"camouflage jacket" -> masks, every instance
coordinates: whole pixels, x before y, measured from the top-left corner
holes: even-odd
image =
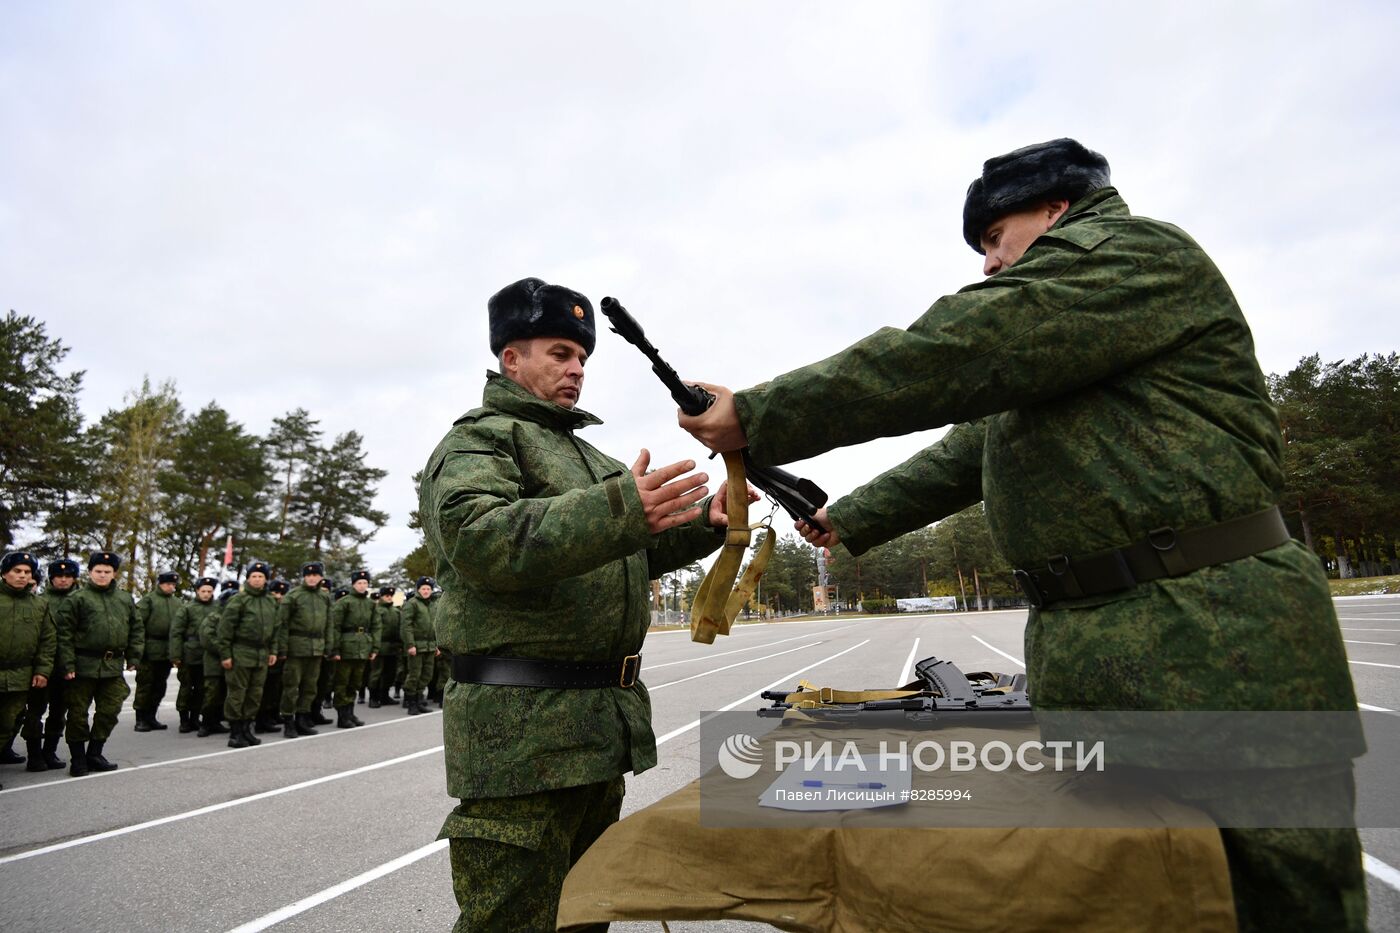
[[[56,628],[47,599],[35,595],[27,589],[17,589],[0,580],[0,693],[28,691],[36,673],[48,678],[53,670],[57,641]]]
[[[855,554],[982,500],[997,546],[1015,567],[1040,567],[1054,554],[1082,555],[1139,541],[1153,528],[1206,526],[1273,506],[1281,492],[1281,436],[1247,324],[1223,276],[1193,239],[1172,225],[1132,215],[1115,190],[1107,187],[1080,200],[1010,268],[938,301],[906,330],[884,328],[832,357],[737,394],[736,404],[755,459],[780,464],[839,446],[960,422],[943,439],[829,507],[830,520]],[[1294,542],[1248,558],[1029,613],[1025,650],[1034,703],[1044,709],[1284,709],[1353,710],[1356,702],[1337,621],[1318,559]],[[1348,757],[1363,747],[1359,735],[1340,736],[1332,747],[1299,749],[1299,763]]]
[[[577,437],[576,430],[601,422],[589,413],[540,400],[503,376],[489,373],[482,406],[459,418],[428,460],[420,489],[420,510],[443,594],[433,620],[439,644],[451,653],[577,661],[614,661],[639,652],[650,620],[649,580],[716,550],[723,539],[700,521],[655,536],[649,533],[636,483],[628,468]],[[654,766],[656,758],[648,692],[640,682],[633,688],[562,689],[465,684],[450,683],[443,717],[449,794],[459,798],[507,796],[601,781]]]
[[[381,618],[376,600],[367,594],[359,594],[352,591],[332,606],[332,645],[330,653],[339,656],[343,660],[368,660],[371,654],[379,652]]]
[[[288,592],[279,606],[279,622],[276,653],[279,657],[321,657],[327,654],[332,638],[330,626],[331,600],[330,594],[319,588],[309,588],[304,584],[299,584]]]
[[[221,657],[217,641],[219,621],[223,610],[236,593],[228,594],[222,593],[214,599],[214,607],[198,622],[198,632],[200,644],[203,650],[204,676],[222,676]]]
[[[419,653],[436,651],[436,639],[434,629],[434,618],[436,607],[431,599],[425,600],[416,594],[404,602],[401,612],[401,637],[406,650],[408,646],[414,646]]]
[[[200,638],[200,625],[206,616],[216,611],[217,605],[213,597],[207,602],[201,602],[197,599],[183,604],[180,612],[170,630],[170,660],[178,660],[187,665],[202,665],[204,661],[204,651]]]
[[[173,651],[170,642],[170,634],[175,622],[185,603],[177,595],[161,593],[158,589],[144,595],[138,603],[136,611],[144,627],[145,639],[142,660],[167,661],[178,657],[178,648]]]
[[[401,630],[400,610],[392,605],[379,602],[377,608],[379,619],[379,653],[387,655],[400,655],[403,649]]]
[[[144,630],[130,595],[114,582],[102,588],[87,580],[59,604],[57,614],[59,667],[64,673],[71,672],[82,678],[105,678],[122,676],[125,666],[140,659],[144,642]]]
[[[265,587],[255,590],[246,584],[220,609],[214,640],[220,659],[232,659],[237,666],[266,666],[268,656],[275,653],[278,604]]]

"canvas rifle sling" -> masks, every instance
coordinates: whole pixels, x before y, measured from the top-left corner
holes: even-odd
[[[748,508],[748,484],[741,450],[723,453],[727,474],[726,512],[728,521],[724,545],[719,556],[703,579],[692,607],[691,636],[693,641],[712,644],[717,634],[727,635],[738,612],[752,596],[774,549],[776,536],[770,526],[761,546],[736,586],[735,582],[752,538],[753,527],[749,525]]]

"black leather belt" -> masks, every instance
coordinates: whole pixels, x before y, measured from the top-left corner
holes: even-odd
[[[77,648],[74,652],[79,656],[93,658],[109,659],[124,658],[125,654],[125,649],[100,650]]]
[[[456,655],[451,658],[453,679],[461,683],[539,687],[576,688],[632,687],[637,683],[641,662],[641,654],[632,654],[618,661],[590,662],[573,662],[466,655]]]
[[[1033,607],[1040,608],[1060,601],[1117,592],[1161,577],[1180,576],[1205,567],[1241,559],[1279,546],[1291,539],[1278,507],[1271,508],[1207,527],[1181,531],[1166,527],[1151,531],[1145,538],[1129,546],[1074,558],[1062,554],[1050,558],[1042,568],[1014,570],[1014,575]]]

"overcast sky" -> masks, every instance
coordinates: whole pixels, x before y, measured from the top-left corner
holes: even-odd
[[[0,7],[0,292],[4,307],[42,318],[85,372],[83,410],[93,421],[143,379],[174,379],[188,411],[215,400],[252,431],[265,434],[273,417],[302,405],[332,434],[355,428],[365,435],[372,465],[389,470],[377,503],[392,519],[364,550],[377,569],[414,548],[411,478],[456,416],[478,404],[489,355],[484,303],[497,288],[528,274],[624,302],[683,375],[743,387],[833,353],[880,326],[907,326],[938,297],[980,278],[980,261],[959,234],[963,193],[987,156],[1066,134],[1107,155],[1116,185],[1134,211],[1180,224],[1210,252],[1241,299],[1265,372],[1282,372],[1313,351],[1330,360],[1400,350],[1400,206],[1397,201],[1400,6],[1392,3],[689,3],[152,3],[9,0]],[[583,436],[628,463],[645,444],[658,464],[704,453],[675,426],[674,409],[638,353],[602,331],[580,403],[606,421]],[[937,431],[835,452],[794,467],[838,497],[935,438]]]

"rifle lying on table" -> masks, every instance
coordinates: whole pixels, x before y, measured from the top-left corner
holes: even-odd
[[[849,691],[815,686],[803,679],[795,691],[762,691],[761,698],[773,701],[771,706],[758,711],[762,717],[784,717],[794,710],[822,719],[841,719],[856,718],[863,713],[891,711],[913,714],[911,718],[941,718],[964,713],[984,714],[990,712],[1013,713],[1025,718],[1030,718],[1031,706],[1026,690],[1026,674],[1007,675],[990,672],[963,673],[953,662],[931,657],[915,663],[916,680],[902,687],[892,689]]]
[[[711,644],[716,634],[727,634],[739,610],[752,595],[777,539],[770,527],[758,553],[735,589],[735,582],[754,529],[748,524],[747,482],[752,482],[796,519],[821,528],[814,515],[827,502],[827,494],[814,483],[777,468],[754,466],[746,450],[723,453],[728,481],[726,507],[729,525],[723,552],[702,582],[692,613],[691,628],[692,640]],[[602,313],[610,320],[611,330],[638,348],[651,361],[653,369],[684,413],[698,416],[712,405],[715,397],[701,387],[685,384],[672,367],[663,360],[655,346],[648,341],[641,327],[616,298],[604,297],[601,303]]]

